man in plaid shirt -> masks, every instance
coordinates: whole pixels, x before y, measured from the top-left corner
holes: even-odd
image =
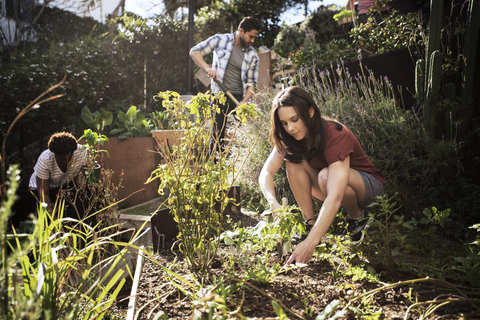
[[[239,23],[238,30],[232,34],[217,34],[191,48],[190,55],[196,64],[206,72],[211,79],[211,92],[217,92],[222,91],[213,79],[216,79],[223,83],[229,92],[241,103],[245,103],[250,100],[257,86],[258,78],[259,59],[252,45],[258,35],[262,23],[253,17],[246,17]],[[220,142],[224,138],[225,132],[226,115],[237,106],[227,95],[227,102],[223,105],[219,105],[221,112],[215,115],[214,135]],[[213,51],[213,62],[211,67],[204,61],[203,56],[208,54]],[[212,152],[214,143],[213,138],[210,144],[210,152]]]

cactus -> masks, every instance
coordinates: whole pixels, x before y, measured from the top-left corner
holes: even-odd
[[[440,51],[436,49],[431,55],[429,61],[430,66],[428,72],[428,77],[426,77],[426,81],[428,81],[426,93],[424,95],[425,99],[424,100],[423,107],[424,111],[423,116],[423,120],[424,126],[427,132],[432,137],[434,132],[435,117],[436,111],[434,103],[438,98],[440,87],[441,77],[442,55]]]
[[[442,61],[442,54],[439,50],[435,50],[431,55],[430,60],[430,65],[429,69],[427,90],[426,95],[426,99],[432,102],[436,100],[438,96],[440,88],[441,75]]]
[[[422,104],[424,100],[424,91],[425,73],[424,75],[425,67],[425,62],[423,59],[419,59],[416,63],[415,70],[415,93],[416,91],[415,97],[420,105],[421,104]]]
[[[473,82],[475,69],[476,51],[478,41],[480,26],[480,19],[477,18],[480,16],[480,6],[479,1],[470,0],[468,11],[468,17],[466,34],[465,45],[465,63],[463,77],[462,104],[465,106],[472,101],[473,94]]]
[[[441,73],[442,57],[440,50],[440,44],[442,24],[442,16],[443,0],[431,0],[430,7],[430,25],[428,43],[425,61],[421,59],[417,61],[415,69],[415,79],[416,99],[423,109],[423,123],[428,135],[434,137],[435,112],[435,102],[438,98],[438,94],[440,89]]]

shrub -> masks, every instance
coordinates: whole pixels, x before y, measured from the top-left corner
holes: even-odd
[[[237,178],[236,165],[240,159],[238,153],[232,152],[232,141],[224,149],[219,146],[225,142],[216,140],[212,133],[214,111],[220,112],[216,104],[210,105],[211,95],[200,93],[193,97],[191,103],[185,105],[180,99],[179,94],[174,92],[160,92],[157,97],[162,98],[162,104],[165,109],[164,113],[168,116],[174,128],[177,140],[181,141],[180,145],[169,147],[168,142],[164,142],[159,151],[163,161],[153,173],[147,183],[155,179],[160,179],[159,194],[168,194],[167,203],[174,218],[178,225],[180,245],[180,249],[185,256],[189,267],[194,270],[205,270],[209,268],[215,257],[219,244],[218,238],[223,230],[223,212],[229,201],[228,192]],[[246,115],[253,114],[252,105],[242,105],[237,110],[237,115],[242,119],[242,123],[246,123]],[[209,155],[209,144],[211,140],[219,151]],[[216,93],[214,101],[218,99],[225,101],[225,97]],[[187,114],[195,115],[196,119],[192,120]],[[247,148],[247,157],[249,152]]]
[[[34,159],[43,149],[33,153],[32,159],[22,159],[19,150],[35,151],[31,145],[44,137],[50,136],[53,132],[68,131],[78,136],[81,132],[74,132],[73,123],[80,120],[81,111],[86,105],[93,113],[103,107],[108,110],[109,101],[104,97],[113,96],[133,96],[134,88],[126,81],[128,76],[119,64],[122,59],[118,55],[115,45],[110,45],[102,39],[90,37],[68,43],[52,44],[47,51],[33,50],[29,52],[19,52],[12,56],[10,62],[0,68],[0,97],[1,113],[0,131],[5,132],[7,124],[11,122],[18,113],[17,106],[23,106],[34,100],[49,85],[56,83],[67,74],[67,80],[56,90],[56,94],[64,94],[64,96],[24,116],[19,122],[13,132],[7,148],[8,159],[9,163],[19,162],[24,163],[34,162]]]
[[[338,10],[333,10],[324,7],[320,7],[309,16],[306,19],[302,24],[302,29],[307,30],[312,30],[314,33],[316,42],[320,44],[325,44],[333,40],[344,39],[348,39],[349,37],[348,32],[350,27],[345,27],[339,26],[337,22],[333,18],[334,15],[341,12]]]
[[[305,36],[305,32],[296,25],[292,25],[290,26],[286,26],[280,31],[275,39],[274,45],[272,49],[283,57],[287,57],[290,52],[300,47],[304,42]]]
[[[391,15],[384,19],[384,21],[380,24],[375,23],[371,17],[366,25],[362,24],[352,29],[350,32],[354,44],[376,54],[379,54],[407,47],[420,47],[424,45],[425,41],[425,29],[423,26],[421,13],[417,12],[413,12],[406,15],[399,14],[398,11],[393,11]]]
[[[318,69],[322,70],[329,67],[331,63],[340,63],[343,61],[349,61],[358,55],[354,47],[348,40],[342,39],[334,40],[322,45],[313,41],[291,54],[291,58],[298,69],[302,68],[313,68],[314,66]]]

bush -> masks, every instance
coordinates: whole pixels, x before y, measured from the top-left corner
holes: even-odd
[[[72,12],[54,7],[51,8],[48,6],[43,9],[43,11],[34,27],[35,32],[38,36],[38,41],[36,45],[46,46],[44,48],[48,48],[52,42],[64,42],[62,43],[70,42],[89,36],[98,37],[109,31],[107,25],[100,23],[91,17],[82,17]],[[36,10],[39,10],[41,6],[37,6]]]
[[[232,142],[228,143],[224,148],[219,146],[225,142],[217,140],[211,129],[215,120],[213,116],[218,105],[210,105],[211,95],[200,93],[193,97],[191,103],[185,105],[180,99],[180,94],[173,92],[162,92],[157,95],[162,101],[166,114],[173,126],[176,139],[182,142],[178,145],[170,147],[167,141],[158,149],[163,161],[152,174],[147,183],[156,179],[160,179],[159,191],[161,195],[168,194],[167,202],[171,213],[178,225],[180,245],[180,249],[185,256],[188,266],[193,270],[208,270],[216,256],[219,245],[218,238],[223,230],[223,213],[227,205],[232,200],[228,198],[228,192],[236,180],[238,174],[234,170],[240,158],[232,149]],[[254,114],[252,105],[242,104],[236,111],[242,122],[246,124],[246,117]],[[222,93],[216,93],[213,99],[224,104],[225,98]],[[210,140],[214,145],[214,150],[219,150],[210,154],[209,147]],[[193,120],[188,115],[196,116]],[[247,157],[250,152],[247,147]]]
[[[335,64],[344,61],[349,61],[356,57],[357,53],[355,49],[348,40],[342,39],[337,40],[335,39],[325,44],[321,45],[313,41],[291,54],[291,58],[298,69],[302,68],[313,68],[314,66],[318,69],[322,70],[328,68],[333,63]]]
[[[305,37],[305,32],[296,25],[292,25],[290,26],[286,26],[280,31],[275,39],[274,45],[272,49],[283,57],[287,57],[291,51],[295,50],[303,45]]]
[[[338,24],[333,18],[334,15],[339,13],[339,10],[333,10],[323,7],[319,7],[317,11],[308,16],[304,22],[302,22],[302,28],[305,30],[313,30],[315,37],[315,41],[320,44],[325,44],[333,40],[344,39],[348,39],[349,37],[348,30],[349,32],[349,26],[342,27],[338,25]]]
[[[128,81],[128,76],[122,66],[124,57],[119,57],[116,45],[111,45],[103,39],[91,37],[67,43],[52,44],[47,51],[34,50],[30,52],[19,52],[12,56],[10,62],[0,69],[0,84],[2,88],[0,95],[1,114],[4,121],[0,123],[0,131],[5,132],[6,125],[12,121],[18,112],[17,107],[26,105],[50,86],[58,82],[67,74],[67,78],[64,84],[55,90],[55,94],[65,94],[62,98],[53,101],[37,110],[29,113],[20,120],[11,136],[7,149],[9,163],[18,162],[26,163],[17,152],[29,146],[33,143],[58,131],[69,131],[76,135],[82,134],[74,132],[73,122],[80,120],[81,111],[86,105],[93,112],[103,107],[108,110],[109,100],[104,97],[135,97],[135,89]]]
[[[421,13],[417,12],[408,13],[407,15],[401,15],[397,11],[393,11],[393,13],[389,16],[380,24],[375,23],[371,17],[367,24],[358,26],[349,32],[354,44],[376,54],[380,54],[407,47],[422,47],[425,43],[426,31],[423,26]]]

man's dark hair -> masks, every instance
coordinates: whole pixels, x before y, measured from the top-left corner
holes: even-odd
[[[73,152],[77,149],[77,141],[75,137],[71,133],[65,132],[60,132],[52,135],[48,142],[48,149],[52,152],[59,155],[64,155],[69,154]]]
[[[252,30],[256,30],[259,31],[262,26],[262,23],[257,19],[253,17],[249,16],[248,16],[241,20],[241,21],[239,24],[238,29],[240,29],[240,28],[244,30],[244,32],[248,32]]]

